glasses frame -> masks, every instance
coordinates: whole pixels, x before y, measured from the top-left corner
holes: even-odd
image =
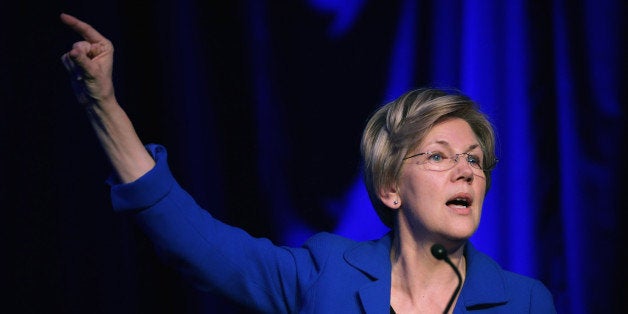
[[[485,171],[481,163],[475,163],[477,167],[468,160],[471,158],[479,158],[467,152],[463,153],[457,153],[451,156],[446,156],[442,153],[427,151],[408,156],[403,158],[404,161],[408,159],[424,155],[429,155],[428,157],[434,154],[441,154],[447,159],[452,159],[451,166],[445,169],[439,170],[433,169],[429,169],[436,171],[446,171],[452,169],[458,162],[460,155],[466,155],[465,159],[471,168],[477,169],[483,172]],[[431,163],[428,158],[425,163]]]

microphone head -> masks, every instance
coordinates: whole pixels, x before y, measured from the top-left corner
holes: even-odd
[[[447,256],[447,252],[444,246],[440,244],[437,243],[433,245],[432,244],[431,251],[432,254],[436,259],[441,260],[445,259]]]

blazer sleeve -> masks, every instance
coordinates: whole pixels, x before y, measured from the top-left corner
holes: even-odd
[[[182,189],[173,177],[167,165],[167,154],[165,148],[159,145],[146,145],[156,162],[156,166],[136,181],[126,184],[119,184],[110,179],[112,203],[115,211],[129,213],[153,243],[158,254],[166,263],[180,272],[182,276],[200,290],[219,292],[234,300],[259,311],[276,313],[285,312],[293,312],[297,306],[298,279],[295,253],[300,255],[299,259],[307,254],[296,249],[277,246],[267,239],[253,237],[242,230],[225,224],[212,217],[210,213],[200,207],[187,192]],[[301,271],[309,273],[307,269]]]

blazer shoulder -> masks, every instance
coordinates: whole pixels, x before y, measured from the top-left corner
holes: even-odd
[[[327,232],[321,232],[314,235],[307,240],[303,246],[303,247],[308,249],[312,251],[321,251],[319,250],[328,251],[343,251],[350,247],[355,246],[358,242],[355,240],[351,239],[335,234]]]

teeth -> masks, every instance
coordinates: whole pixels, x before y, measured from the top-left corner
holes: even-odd
[[[469,206],[469,200],[465,198],[456,198],[446,203],[449,204],[447,205],[452,204],[467,207]]]

